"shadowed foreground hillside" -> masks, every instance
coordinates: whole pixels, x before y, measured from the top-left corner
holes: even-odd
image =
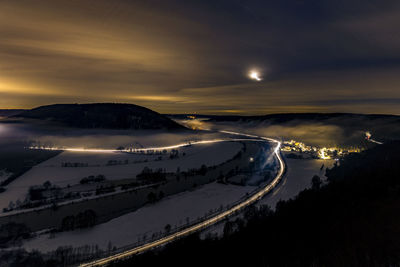
[[[340,165],[327,172],[331,184],[321,187],[316,182],[312,189],[305,190],[294,200],[278,203],[275,213],[266,207],[247,209],[243,220],[232,221],[225,225],[223,238],[219,240],[213,239],[201,240],[196,236],[191,236],[160,250],[137,256],[129,260],[114,264],[114,266],[270,266],[400,266],[400,167],[399,142],[392,143],[376,147],[363,153],[350,155],[342,161]]]
[[[38,121],[42,121],[56,123],[63,126],[81,128],[125,129],[167,129],[171,130],[178,129],[183,129],[185,128],[166,117],[149,109],[139,106],[131,104],[96,103],[98,104],[59,104],[40,107],[25,111],[12,117]]]

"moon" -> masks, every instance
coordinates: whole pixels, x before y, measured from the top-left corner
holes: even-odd
[[[249,78],[256,81],[260,81],[263,79],[260,77],[260,73],[258,71],[252,70],[249,73]]]

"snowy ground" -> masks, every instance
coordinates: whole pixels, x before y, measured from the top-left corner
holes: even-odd
[[[153,233],[163,232],[166,224],[170,224],[172,228],[185,224],[187,217],[191,221],[203,216],[212,209],[218,209],[221,205],[225,206],[238,200],[248,192],[254,191],[255,187],[245,186],[226,185],[217,183],[212,183],[203,186],[195,191],[185,192],[172,196],[166,198],[154,204],[147,205],[134,212],[119,217],[112,220],[89,229],[78,230],[56,234],[55,237],[50,238],[49,234],[43,235],[25,242],[23,246],[28,250],[37,249],[45,252],[54,250],[60,246],[72,245],[75,247],[86,245],[98,244],[100,249],[107,249],[108,243],[111,242],[113,246],[120,247],[134,243],[143,238],[144,233],[149,239]]]
[[[324,180],[326,180],[325,173],[326,168],[331,168],[335,161],[333,160],[311,159],[285,159],[286,163],[287,171],[282,181],[273,192],[264,197],[257,205],[269,205],[273,209],[275,208],[276,204],[280,200],[287,200],[293,198],[298,195],[299,192],[307,188],[311,187],[311,180],[314,175],[318,175]],[[215,235],[219,236],[223,235],[224,221],[204,231],[201,236],[205,237],[209,235]],[[324,168],[320,170],[322,164],[324,164]]]
[[[203,163],[207,166],[217,165],[233,157],[242,147],[241,143],[233,142],[223,142],[223,143],[195,145],[178,149],[181,156],[177,159],[169,159],[169,154],[162,156],[164,160],[158,161],[153,161],[161,155],[144,155],[124,153],[106,153],[70,152],[65,152],[34,167],[7,186],[7,190],[0,195],[0,208],[7,207],[10,201],[23,200],[30,186],[43,184],[45,181],[49,181],[53,184],[63,187],[70,185],[78,184],[81,179],[90,175],[97,175],[102,174],[109,180],[118,179],[135,178],[137,174],[143,170],[146,166],[153,169],[163,168],[171,172],[175,172],[179,166],[182,171],[192,168],[199,168]],[[61,167],[61,162],[75,162],[88,163],[90,167]],[[128,160],[129,164],[106,166],[109,160],[123,161]],[[149,162],[142,162],[147,159]],[[182,156],[183,151],[186,155]]]
[[[287,168],[287,172],[284,178],[279,186],[272,193],[268,195],[259,202],[261,204],[266,204],[273,208],[279,200],[287,200],[294,197],[301,191],[307,188],[311,187],[311,180],[314,175],[319,175],[322,179],[326,179],[325,175],[325,171],[328,166],[328,168],[332,167],[335,161],[333,160],[311,159],[286,159]],[[321,171],[320,168],[324,163],[324,167]]]
[[[0,170],[0,183],[1,183],[11,176],[13,174],[11,173],[6,170]]]
[[[224,185],[212,182],[193,191],[185,192],[168,197],[154,204],[147,205],[134,212],[119,217],[89,229],[78,230],[56,234],[55,236],[43,235],[25,242],[23,246],[28,250],[37,249],[44,251],[51,251],[60,246],[74,245],[74,247],[97,244],[100,248],[106,250],[110,241],[113,246],[119,247],[131,244],[143,239],[144,234],[149,238],[155,233],[163,232],[166,224],[170,224],[173,228],[185,224],[187,216],[192,220],[205,215],[210,211],[237,201],[247,193],[253,191],[256,187],[246,186]],[[65,152],[36,166],[10,184],[5,192],[0,195],[0,208],[7,206],[10,200],[23,199],[29,186],[43,183],[48,180],[55,184],[62,186],[77,183],[85,176],[103,174],[108,179],[115,179],[132,178],[146,166],[153,168],[164,168],[168,171],[175,171],[179,167],[183,170],[190,168],[198,168],[201,164],[216,165],[229,159],[241,148],[241,144],[229,142],[209,145],[201,145],[184,148],[186,156],[173,160],[152,161],[156,156],[146,156],[121,153],[105,154],[81,153]],[[212,134],[207,135],[151,134],[144,132],[140,135],[132,136],[127,132],[105,132],[101,135],[86,130],[83,137],[81,131],[74,136],[42,136],[35,138],[43,144],[81,147],[83,143],[87,148],[110,148],[114,149],[119,146],[149,146],[170,145],[196,139],[211,139],[218,135]],[[333,160],[315,160],[287,159],[287,173],[284,179],[274,191],[259,202],[259,204],[267,204],[274,208],[278,201],[295,197],[301,190],[311,186],[311,179],[314,174],[323,176],[325,169],[319,171],[322,164],[329,167],[333,164]],[[90,167],[66,168],[60,166],[62,162],[83,162],[88,163]],[[127,159],[132,163],[125,165],[105,166],[109,160],[123,161]],[[143,157],[149,159],[147,163],[139,162]],[[15,133],[3,129],[2,133]],[[220,225],[211,229],[222,228]]]
[[[167,198],[155,204],[146,206],[136,211],[114,219],[106,223],[96,226],[91,229],[87,229],[57,234],[53,239],[48,234],[40,236],[25,243],[24,247],[29,250],[34,249],[38,249],[44,251],[50,251],[59,246],[70,245],[74,244],[77,247],[89,244],[98,244],[100,248],[106,249],[110,241],[113,246],[119,247],[134,243],[143,238],[144,233],[149,238],[155,233],[164,231],[165,224],[170,224],[172,227],[181,225],[185,223],[187,216],[192,220],[205,215],[211,209],[216,209],[223,205],[225,206],[236,201],[242,197],[248,192],[253,191],[256,187],[248,186],[244,187],[231,185],[224,185],[216,183],[211,183],[191,192],[184,192]],[[311,186],[311,179],[314,174],[324,177],[326,167],[332,167],[334,160],[300,159],[286,159],[288,169],[284,179],[275,190],[260,201],[259,204],[269,204],[273,209],[279,200],[286,200],[294,197],[301,191],[306,188]],[[221,234],[223,229],[223,222],[204,232],[203,236],[210,234]],[[320,170],[323,163],[325,168]]]

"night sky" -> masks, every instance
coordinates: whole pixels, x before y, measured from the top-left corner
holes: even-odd
[[[139,104],[163,113],[240,114],[244,115],[289,112],[343,112],[400,114],[400,1],[369,0],[293,0],[255,1],[221,0],[176,1],[172,0],[116,1],[50,0],[46,1],[0,0],[0,108],[30,108],[41,105],[59,103],[117,102]],[[253,69],[258,70],[263,78],[260,82],[249,79],[247,73]]]

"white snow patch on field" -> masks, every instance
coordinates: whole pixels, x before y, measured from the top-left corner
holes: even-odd
[[[218,209],[221,205],[225,206],[238,200],[247,193],[252,191],[257,187],[245,186],[226,185],[217,183],[212,183],[203,186],[197,190],[180,193],[166,198],[154,204],[147,205],[134,212],[119,217],[89,229],[76,230],[57,234],[52,239],[46,234],[25,242],[23,246],[28,250],[37,249],[44,252],[55,250],[58,246],[69,246],[80,247],[78,246],[97,244],[102,249],[106,250],[109,242],[111,242],[112,246],[121,247],[137,242],[145,233],[148,239],[156,232],[164,231],[164,227],[169,223],[173,229],[175,225],[178,226],[185,224],[187,216],[191,221],[203,216],[212,209]]]
[[[325,174],[326,168],[331,168],[335,161],[333,160],[311,159],[285,159],[287,170],[283,179],[273,191],[265,196],[262,200],[257,203],[257,205],[267,205],[274,209],[279,200],[286,200],[294,198],[296,196],[303,190],[311,187],[311,180],[314,175],[318,175],[324,180],[326,180]],[[213,226],[202,232],[202,238],[212,235],[221,237],[223,234],[223,230],[225,223],[224,221]],[[324,164],[324,168],[320,170],[322,164]],[[238,217],[242,217],[241,213]],[[235,220],[234,216],[231,220]]]
[[[314,175],[318,175],[321,179],[326,180],[325,174],[326,168],[331,168],[335,162],[334,160],[312,159],[289,159],[291,158],[285,160],[287,165],[287,172],[284,178],[275,190],[260,201],[260,204],[268,204],[271,208],[275,208],[276,204],[279,200],[287,200],[295,197],[301,191],[307,188],[311,188],[311,180]],[[324,163],[324,167],[321,171],[321,167]]]
[[[106,179],[110,180],[117,179],[134,178],[146,167],[154,169],[162,168],[169,172],[175,172],[179,166],[182,171],[192,168],[199,168],[203,163],[207,166],[218,165],[233,157],[242,147],[241,143],[233,142],[223,142],[212,144],[202,144],[185,147],[179,149],[180,158],[176,159],[169,159],[169,154],[162,155],[163,160],[159,161],[154,161],[159,155],[146,155],[123,153],[112,153],[102,154],[79,152],[65,152],[34,167],[7,186],[7,190],[0,195],[0,208],[8,207],[9,201],[24,200],[29,187],[33,185],[40,185],[49,180],[53,184],[62,187],[79,183],[81,179],[90,175],[105,175]],[[89,167],[61,167],[61,162],[78,162],[89,163]],[[129,160],[130,164],[106,166],[107,160],[119,160],[124,161],[125,159]],[[134,161],[148,159],[148,162],[133,163]],[[182,151],[187,154],[182,156]],[[96,164],[101,166],[94,166]]]

